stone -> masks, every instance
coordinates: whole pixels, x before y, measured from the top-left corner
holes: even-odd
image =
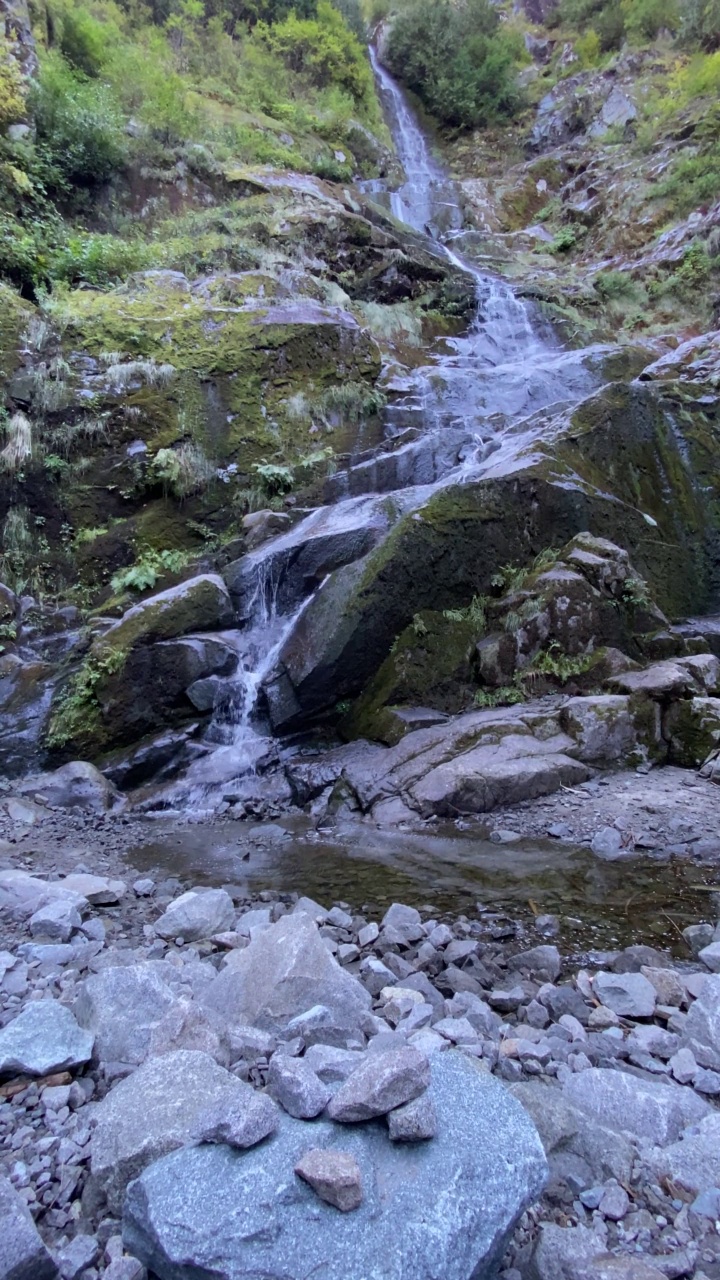
[[[720,1185],[720,1115],[716,1110],[697,1123],[689,1127],[679,1140],[667,1146],[659,1145],[642,1153],[643,1163],[650,1172],[654,1181],[668,1178],[695,1195],[706,1187]]]
[[[575,1280],[667,1280],[667,1272],[660,1270],[645,1258],[624,1255],[618,1256],[601,1251],[589,1262],[582,1263],[576,1271],[567,1273]]]
[[[41,795],[50,807],[69,809],[77,808],[86,812],[100,814],[112,809],[121,800],[116,787],[92,764],[86,761],[72,761],[51,772],[36,775],[25,780],[17,787],[23,794]]]
[[[627,855],[628,851],[623,850],[621,832],[615,828],[606,826],[594,835],[591,842],[591,850],[597,856],[607,861],[617,860]]]
[[[91,1170],[89,1194],[94,1205],[105,1203],[113,1214],[120,1215],[126,1185],[149,1164],[177,1148],[197,1140],[198,1125],[211,1107],[251,1107],[252,1088],[219,1066],[207,1054],[182,1050],[149,1061],[117,1084],[95,1108],[95,1126],[91,1141]]]
[[[303,1059],[323,1083],[330,1084],[344,1081],[360,1063],[363,1059],[364,1055],[362,1051],[346,1049],[324,1044],[316,1044],[308,1047]]]
[[[276,1105],[268,1095],[249,1089],[221,1099],[198,1115],[193,1134],[199,1142],[224,1143],[234,1148],[245,1149],[255,1146],[276,1130],[279,1120],[279,1113]]]
[[[144,1061],[149,1052],[152,1030],[160,1024],[175,1002],[176,997],[170,988],[158,975],[151,962],[135,965],[107,968],[87,978],[80,988],[74,1008],[78,1023],[95,1034],[95,1055],[98,1060],[138,1065]]]
[[[351,1032],[342,1017],[338,1019],[332,1009],[324,1005],[317,1005],[289,1020],[284,1034],[290,1038],[300,1036],[308,1047],[318,1042],[343,1048],[348,1047],[348,1042]]]
[[[658,1001],[662,1005],[680,1006],[684,1002],[685,996],[684,986],[677,973],[671,969],[648,966],[641,966],[640,973],[652,984],[655,989]]]
[[[65,888],[70,889],[84,898],[92,905],[100,906],[113,905],[119,902],[126,892],[127,887],[124,881],[82,872],[73,872],[64,878],[62,882]]]
[[[312,1188],[319,1198],[343,1212],[353,1211],[361,1205],[363,1196],[361,1171],[356,1159],[350,1154],[335,1150],[324,1150],[316,1148],[305,1154],[295,1166],[295,1173]]]
[[[626,1042],[629,1052],[638,1052],[651,1054],[666,1060],[672,1058],[679,1048],[679,1041],[678,1036],[653,1024],[644,1025],[640,1024],[634,1027]]]
[[[328,1107],[328,1116],[337,1122],[350,1123],[367,1120],[384,1114],[415,1099],[428,1087],[430,1080],[430,1066],[427,1058],[416,1049],[409,1046],[384,1053],[372,1055],[353,1072],[333,1096]]]
[[[89,1061],[93,1051],[93,1034],[79,1026],[72,1012],[56,1000],[46,999],[26,1004],[22,1012],[0,1031],[0,1076],[21,1073],[33,1076],[45,1076],[57,1071],[72,1069]]]
[[[615,1183],[611,1183],[605,1189],[600,1199],[598,1206],[600,1213],[613,1221],[619,1221],[626,1216],[630,1208],[630,1199],[623,1187]]]
[[[325,1108],[330,1098],[330,1091],[320,1080],[313,1070],[303,1059],[284,1057],[277,1053],[272,1056],[268,1073],[268,1087],[271,1094],[287,1113],[296,1118],[309,1120],[319,1115]]]
[[[504,1087],[464,1055],[450,1051],[433,1057],[431,1095],[438,1117],[438,1138],[425,1144],[390,1143],[383,1127],[341,1128],[322,1120],[309,1127],[287,1116],[268,1143],[239,1155],[222,1146],[206,1146],[177,1151],[150,1166],[127,1190],[123,1229],[125,1245],[163,1280],[188,1280],[204,1272],[219,1280],[236,1280],[245,1273],[276,1280],[281,1277],[322,1275],[324,1280],[364,1280],[373,1275],[388,1280],[487,1280],[496,1270],[511,1230],[525,1206],[535,1201],[544,1183],[547,1165],[534,1127]],[[365,1200],[353,1214],[340,1215],[287,1175],[311,1147],[343,1151],[355,1157],[361,1171]]]
[[[103,1273],[103,1280],[147,1280],[147,1270],[139,1260],[130,1256],[124,1256],[113,1260]]]
[[[700,951],[698,957],[713,974],[720,974],[720,941],[714,941]]]
[[[340,966],[327,950],[315,924],[306,913],[289,914],[252,939],[249,946],[237,953],[237,964],[218,975],[201,997],[204,1003],[215,1008],[225,1016],[273,1032],[283,1030],[291,1019],[318,1004],[332,1009],[336,1024],[354,1032],[371,1003],[371,996],[359,981]]]
[[[698,1065],[691,1050],[684,1046],[671,1056],[669,1060],[669,1066],[675,1080],[681,1084],[688,1084],[692,1082],[698,1071]]]
[[[75,905],[69,900],[57,899],[47,903],[36,911],[31,917],[29,923],[29,929],[32,936],[64,943],[69,941],[74,930],[78,929],[82,922],[80,913]]]
[[[532,974],[538,974],[546,976],[547,980],[554,982],[560,974],[561,968],[560,954],[557,947],[553,945],[541,945],[516,955],[509,958],[508,964],[511,969],[520,969]]]
[[[390,1140],[398,1142],[413,1142],[424,1141],[434,1137],[437,1132],[437,1119],[432,1099],[428,1091],[410,1102],[388,1113],[387,1120]]]
[[[0,870],[0,907],[20,917],[29,917],[36,912],[47,903],[57,900],[69,901],[80,911],[87,909],[87,900],[65,886],[65,881],[53,882],[45,881],[19,869]]]
[[[177,999],[170,1006],[166,1014],[150,1028],[147,1052],[148,1057],[157,1056],[182,1049],[195,1050],[207,1053],[223,1066],[229,1066],[233,1055],[229,1031],[220,1015],[215,1010],[202,1008],[195,1000]]]
[[[687,926],[682,932],[684,938],[687,943],[693,957],[697,958],[701,950],[713,942],[714,931],[713,926],[707,923]]]
[[[254,929],[261,929],[269,927],[272,922],[271,917],[271,912],[269,908],[256,908],[243,913],[238,919],[236,926],[236,931],[243,936],[250,938]]]
[[[691,1050],[698,1064],[703,1067],[720,1072],[720,975],[712,975],[707,977],[697,998],[690,1006],[683,1032],[683,1045]]]
[[[650,1139],[664,1145],[675,1140],[687,1125],[703,1119],[710,1111],[709,1105],[691,1091],[674,1084],[651,1081],[609,1068],[590,1068],[577,1075],[573,1075],[564,1082],[562,1091],[565,1099],[580,1110],[595,1116],[606,1127],[646,1142]]]
[[[377,939],[379,935],[379,928],[376,922],[370,922],[359,930],[357,937],[358,943],[361,948],[372,945]]]
[[[81,1280],[84,1271],[96,1262],[100,1253],[100,1247],[95,1237],[85,1234],[78,1234],[59,1251],[58,1262],[62,1280]]]
[[[214,934],[231,929],[235,919],[235,909],[229,894],[223,889],[189,890],[172,902],[154,926],[157,934],[166,940],[181,936],[186,943],[210,938]]]
[[[621,1016],[630,1017],[652,1017],[656,1003],[656,992],[651,983],[639,973],[611,974],[600,970],[593,979],[593,991],[602,1004]]]
[[[604,1239],[595,1232],[581,1225],[570,1228],[563,1228],[552,1223],[541,1223],[538,1241],[533,1259],[533,1264],[538,1280],[578,1280],[583,1266],[592,1263],[593,1259],[604,1251]]]
[[[48,1252],[39,1234],[26,1204],[6,1178],[0,1175],[0,1280],[55,1280],[58,1274],[57,1266]]]
[[[155,881],[150,878],[140,878],[133,882],[132,888],[137,897],[148,897],[154,894],[156,886]]]

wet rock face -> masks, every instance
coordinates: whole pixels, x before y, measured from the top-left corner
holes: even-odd
[[[463,486],[442,489],[396,523],[379,547],[363,559],[334,572],[303,613],[279,655],[278,667],[269,682],[271,720],[278,731],[300,727],[330,709],[338,700],[355,697],[382,665],[395,640],[420,612],[466,608],[474,596],[492,595],[491,582],[501,565],[526,563],[541,551],[562,545],[584,529],[620,544],[630,559],[623,569],[615,563],[616,589],[594,576],[592,548],[563,571],[569,577],[541,584],[546,599],[538,614],[548,637],[554,631],[574,652],[598,634],[613,648],[630,632],[652,636],[665,624],[662,611],[676,615],[711,597],[720,562],[712,495],[720,486],[714,428],[707,420],[707,432],[696,432],[682,448],[669,424],[662,398],[644,387],[617,384],[586,401],[543,444],[544,460],[520,448],[494,475],[492,460]],[[614,614],[612,601],[623,602],[623,581],[633,564],[658,604],[645,608],[627,592],[627,621]],[[530,655],[543,638],[537,624],[521,623],[512,630],[523,631]],[[669,481],[673,490],[672,502],[659,504],[656,498]],[[710,483],[698,484],[701,472]]]

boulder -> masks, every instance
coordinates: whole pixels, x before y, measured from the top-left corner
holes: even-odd
[[[714,974],[706,978],[699,996],[691,1005],[683,1030],[683,1044],[690,1049],[699,1065],[714,1070],[720,1070],[720,975]]]
[[[438,1137],[430,1143],[390,1143],[383,1127],[344,1128],[319,1120],[312,1126],[285,1116],[276,1134],[261,1147],[239,1154],[226,1147],[202,1147],[177,1151],[149,1167],[128,1187],[123,1220],[124,1244],[162,1280],[191,1280],[204,1272],[220,1280],[238,1280],[252,1273],[270,1280],[321,1273],[325,1280],[358,1280],[380,1274],[384,1280],[487,1280],[496,1273],[510,1231],[525,1206],[537,1199],[547,1170],[538,1136],[522,1109],[499,1083],[463,1055],[450,1052],[434,1055],[430,1092],[438,1117]],[[297,1178],[294,1185],[287,1175],[312,1148],[345,1152],[358,1162],[364,1190],[363,1204],[352,1213],[339,1215]]]
[[[30,917],[48,903],[59,901],[69,903],[80,912],[87,910],[88,902],[85,897],[62,881],[46,881],[19,869],[0,870],[0,909],[8,911],[12,916],[22,919]]]
[[[148,1165],[177,1148],[198,1140],[208,1122],[208,1109],[218,1107],[250,1109],[256,1096],[253,1089],[219,1066],[205,1053],[181,1050],[149,1061],[115,1086],[96,1107],[91,1149],[90,1199],[99,1206],[105,1200],[112,1213],[120,1214],[126,1185]]]
[[[155,931],[161,938],[170,939],[181,936],[186,943],[208,938],[231,929],[235,920],[235,909],[231,896],[223,889],[203,889],[199,890],[189,890],[173,901],[155,924]]]
[[[655,1141],[663,1145],[675,1141],[686,1126],[701,1120],[711,1112],[710,1105],[693,1092],[675,1084],[656,1082],[607,1068],[590,1068],[567,1079],[563,1086],[563,1097],[575,1107],[595,1117],[605,1126],[643,1142]]]
[[[326,947],[313,920],[303,912],[288,915],[255,936],[248,947],[238,953],[236,963],[217,977],[202,995],[202,1002],[235,1021],[246,1023],[271,1032],[283,1030],[291,1019],[316,1005],[323,1005],[332,1010],[337,1025],[346,1027],[349,1035],[355,1032],[364,1013],[371,1007],[371,996],[357,979],[343,970]]]
[[[113,808],[119,800],[119,795],[114,785],[92,764],[86,761],[71,761],[56,770],[31,777],[16,786],[21,794],[42,797],[46,804],[54,808],[71,809],[75,808],[91,813],[104,813]]]
[[[313,1119],[324,1110],[330,1098],[330,1090],[320,1080],[309,1064],[302,1059],[283,1056],[277,1051],[271,1059],[268,1075],[268,1089],[271,1094],[287,1113],[299,1119]]]
[[[279,1110],[270,1097],[258,1091],[251,1089],[222,1096],[219,1101],[202,1111],[197,1119],[194,1132],[198,1141],[205,1143],[223,1143],[238,1149],[246,1149],[256,1145],[276,1130],[279,1120]]]
[[[135,965],[110,967],[88,977],[81,987],[73,1009],[81,1026],[93,1032],[95,1037],[95,1055],[100,1061],[138,1065],[149,1055],[152,1031],[161,1023],[176,1001],[173,990],[159,977],[151,962]]]
[[[21,1073],[37,1077],[79,1066],[89,1061],[93,1050],[93,1035],[79,1026],[71,1011],[57,1001],[50,999],[28,1003],[19,1015],[0,1031],[0,1076]]]
[[[90,905],[101,906],[115,905],[124,896],[127,887],[124,881],[96,875],[84,872],[73,872],[64,878],[61,883],[65,889],[81,895]]]
[[[55,1280],[58,1274],[57,1266],[43,1243],[26,1204],[6,1178],[0,1175],[0,1280]]]

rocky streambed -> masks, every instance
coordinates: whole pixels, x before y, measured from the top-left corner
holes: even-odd
[[[459,913],[392,903],[382,911],[275,890],[196,887],[131,864],[126,850],[138,840],[137,820],[54,812],[6,841],[0,883],[0,1159],[2,1163],[0,1275],[17,1280],[59,1276],[66,1280],[221,1277],[305,1275],[313,1267],[330,1276],[500,1276],[505,1280],[645,1280],[720,1277],[718,1127],[720,1088],[720,945],[711,891],[695,923],[676,928],[672,948],[635,943],[616,950],[565,947],[567,921],[548,912],[516,918],[480,904]],[[716,875],[706,861],[694,874],[711,890]],[[625,775],[614,790],[618,805],[630,779]]]

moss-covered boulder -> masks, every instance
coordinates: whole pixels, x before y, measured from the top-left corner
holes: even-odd
[[[233,625],[234,613],[224,581],[216,575],[206,573],[151,597],[126,612],[121,619],[93,640],[80,666],[61,684],[54,696],[46,746],[62,753],[94,757],[109,748],[129,743],[196,713],[184,691],[199,678],[232,672],[237,659],[231,647],[208,633]]]
[[[477,477],[461,485],[443,488],[397,522],[381,546],[360,562],[331,576],[307,609],[283,648],[270,691],[274,721],[278,728],[295,727],[329,711],[335,703],[357,696],[386,659],[394,642],[418,612],[463,609],[473,597],[491,594],[493,580],[503,565],[527,565],[547,548],[562,546],[582,530],[625,547],[653,599],[671,617],[703,609],[715,593],[720,575],[720,465],[720,429],[715,413],[717,401],[693,399],[679,411],[680,390],[633,384],[608,386],[585,402],[573,413],[544,423],[542,437],[505,447],[497,462],[489,461]],[[602,642],[617,645],[618,637],[609,626]]]

